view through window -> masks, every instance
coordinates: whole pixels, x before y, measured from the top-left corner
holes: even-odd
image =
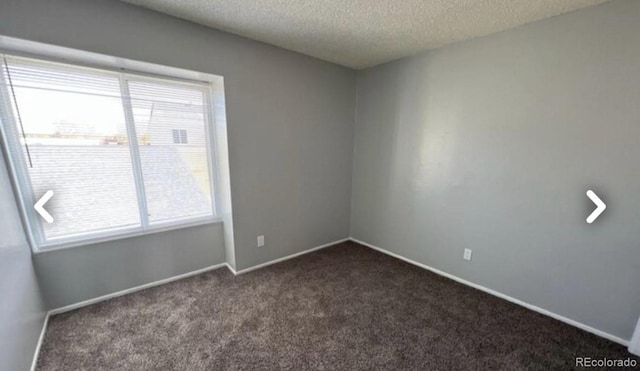
[[[187,82],[100,70],[23,58],[3,56],[0,74],[0,116],[15,168],[20,174],[20,186],[24,199],[35,201],[49,190],[55,193],[46,207],[55,220],[50,224],[33,214],[29,221],[39,243],[44,246],[57,241],[115,234],[125,231],[150,229],[156,226],[184,223],[214,217],[212,163],[209,132],[210,125],[207,104],[209,91],[207,84]]]

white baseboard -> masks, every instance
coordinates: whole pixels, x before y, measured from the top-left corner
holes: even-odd
[[[215,265],[198,270],[160,280],[109,294],[69,305],[51,310],[47,314],[54,315],[77,309],[103,301],[128,294],[148,288],[164,284],[220,268],[227,267],[234,275],[238,275],[246,273],[278,263],[331,246],[350,240],[350,238],[344,238],[303,251],[280,258],[264,263],[237,271],[227,263],[223,263]]]
[[[48,312],[52,315],[58,314],[84,307],[90,305],[117,297],[132,293],[138,291],[157,286],[172,282],[203,273],[227,266],[227,262],[211,266],[179,275],[152,282],[120,291],[98,297],[73,304],[54,309]]]
[[[334,245],[350,240],[350,238],[346,238],[338,240],[325,244],[300,252],[270,261],[247,268],[237,271],[233,269],[229,266],[227,267],[235,274],[233,275],[238,275],[246,273],[269,266],[278,263],[306,254]]]
[[[228,263],[225,263],[227,268],[228,268],[229,272],[230,270],[232,274],[237,275],[237,273],[235,269]]]
[[[35,371],[37,366],[37,363],[41,347],[44,340],[45,335],[49,320],[50,315],[50,311],[45,314],[45,317],[41,332],[37,342],[30,370]]]
[[[350,240],[380,252],[430,271],[437,274],[482,291],[513,303],[542,314],[553,318],[596,335],[620,344],[625,346],[629,346],[629,341],[597,329],[582,323],[520,300],[499,292],[461,278],[429,266],[412,260],[374,245],[370,244],[352,237]]]

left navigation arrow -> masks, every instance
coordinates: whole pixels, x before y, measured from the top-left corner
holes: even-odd
[[[52,216],[44,209],[44,205],[49,201],[54,194],[54,192],[50,190],[49,190],[35,203],[34,208],[47,223],[52,223],[54,220]]]

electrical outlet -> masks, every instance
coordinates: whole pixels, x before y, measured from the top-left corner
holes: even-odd
[[[472,250],[468,249],[464,249],[463,258],[468,261],[471,261],[472,257]]]
[[[265,243],[264,241],[264,237],[265,236],[261,235],[257,237],[257,247],[263,247]]]

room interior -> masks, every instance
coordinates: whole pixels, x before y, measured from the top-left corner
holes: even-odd
[[[0,370],[421,369],[562,369],[634,366],[640,362],[640,247],[637,230],[640,220],[640,64],[640,2],[635,0],[448,1],[366,2],[311,1],[109,0],[10,0],[0,2],[0,124],[2,139],[0,187]]]

